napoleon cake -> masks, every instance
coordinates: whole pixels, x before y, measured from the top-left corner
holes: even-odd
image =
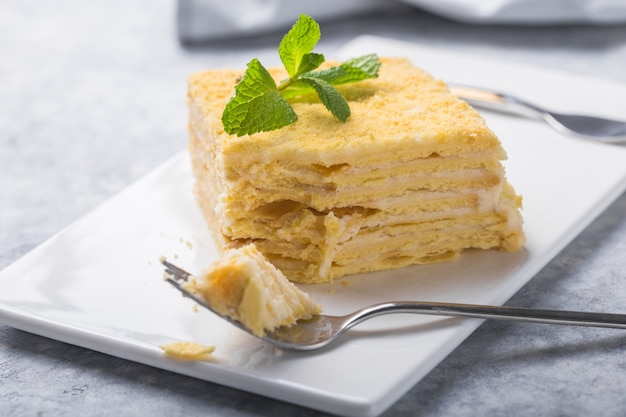
[[[506,156],[499,140],[473,108],[451,94],[446,85],[402,58],[381,58],[379,77],[337,87],[349,102],[352,115],[344,124],[334,119],[319,101],[305,97],[290,101],[299,120],[281,129],[241,136],[226,134],[220,117],[243,71],[225,69],[200,72],[190,76],[188,94],[190,142],[189,147],[195,183],[195,194],[220,250],[254,244],[267,259],[293,281],[304,283],[330,282],[339,276],[449,260],[468,248],[515,251],[525,243],[520,212],[521,200],[507,181],[502,163]],[[284,79],[286,75],[282,69],[269,69],[274,79]]]
[[[321,312],[320,306],[312,301],[309,295],[300,290],[291,282],[258,251],[254,244],[249,244],[239,248],[229,249],[215,262],[201,274],[193,277],[185,285],[185,289],[203,300],[216,312],[239,322],[257,336],[261,337],[267,332],[282,326],[291,326],[299,320],[306,320]]]

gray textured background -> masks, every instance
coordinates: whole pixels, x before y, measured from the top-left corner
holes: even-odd
[[[3,268],[158,165],[186,145],[185,78],[190,72],[210,67],[242,66],[254,55],[268,65],[279,62],[275,51],[282,32],[246,39],[224,41],[183,49],[176,40],[175,4],[171,1],[0,1],[0,268]],[[524,415],[559,416],[626,416],[626,335],[620,331],[489,322],[483,325],[452,354],[385,413],[384,417]],[[30,334],[0,325],[0,416],[130,416],[163,415],[208,416],[321,416],[318,412],[118,359]],[[403,10],[324,24],[320,49],[329,52],[361,33],[376,34],[454,50],[474,51],[479,54],[626,83],[626,26],[505,27],[463,25],[416,11]],[[626,194],[622,196],[508,303],[515,306],[623,311],[626,298]]]

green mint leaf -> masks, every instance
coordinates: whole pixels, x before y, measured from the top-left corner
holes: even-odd
[[[321,101],[325,106],[336,118],[342,122],[346,122],[351,113],[348,103],[338,90],[326,81],[312,77],[301,76],[298,80],[311,86],[317,93]]]
[[[305,74],[307,76],[318,78],[323,80],[333,85],[337,85],[356,82],[371,78],[377,78],[380,67],[380,60],[376,54],[370,54],[348,60],[342,63],[338,66],[332,67],[324,70],[316,71]]]
[[[379,69],[380,71],[381,64],[380,60],[377,54],[370,54],[359,57],[350,59],[345,61],[342,65],[343,67],[357,69],[363,73],[363,79],[370,78],[374,78],[378,77]]]
[[[319,26],[313,18],[302,14],[296,22],[283,38],[279,46],[278,52],[282,62],[290,78],[295,78],[302,73],[317,68],[321,62],[311,69],[309,56],[305,60],[305,56],[310,55],[321,36],[321,32]]]
[[[283,38],[279,46],[279,55],[289,76],[278,85],[257,59],[251,60],[242,79],[235,87],[235,93],[227,104],[222,116],[222,121],[225,131],[239,136],[278,129],[296,121],[297,116],[287,99],[315,93],[328,110],[340,121],[346,122],[351,113],[348,102],[334,86],[377,77],[381,63],[376,54],[367,55],[348,60],[337,66],[318,71],[315,70],[326,60],[322,54],[314,53],[313,49],[319,40],[321,34],[319,26],[311,17],[301,14],[298,20]]]
[[[325,60],[325,58],[323,54],[312,53],[308,53],[303,56],[301,60],[295,77],[291,77],[293,78],[297,77],[302,74],[312,71],[319,67]]]
[[[275,82],[269,73],[257,59],[253,59],[249,64],[244,76],[235,88],[235,94],[227,104],[222,116],[222,121],[224,128],[227,133],[239,136],[277,129],[297,121],[297,117],[289,103],[283,98],[278,90]]]

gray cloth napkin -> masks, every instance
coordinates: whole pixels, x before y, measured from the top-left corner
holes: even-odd
[[[229,37],[250,35],[289,27],[301,13],[309,15],[319,21],[330,18],[338,18],[361,13],[408,5],[455,20],[474,23],[522,24],[533,25],[576,23],[613,24],[626,22],[626,0],[426,0],[178,0],[178,35],[182,42],[195,42]]]

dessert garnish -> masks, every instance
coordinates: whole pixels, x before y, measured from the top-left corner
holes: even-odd
[[[288,100],[302,95],[317,94],[319,99],[335,118],[344,123],[350,115],[350,108],[347,101],[335,86],[377,77],[381,62],[375,53],[347,60],[339,65],[317,70],[325,60],[324,54],[312,52],[321,36],[320,26],[311,16],[301,15],[297,21],[282,39],[278,49],[279,56],[289,77],[277,83],[267,69],[255,58],[250,61],[244,74],[235,87],[235,93],[226,106],[222,116],[223,127],[227,133],[239,136],[278,129],[295,122],[298,118]]]

